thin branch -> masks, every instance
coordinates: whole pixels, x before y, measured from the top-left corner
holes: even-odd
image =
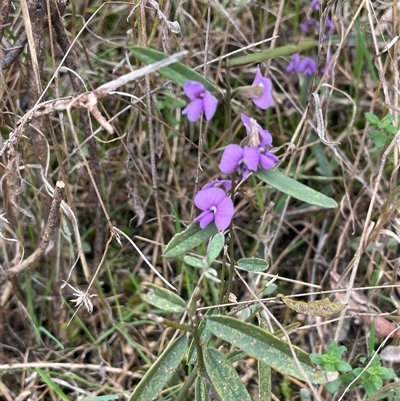
[[[52,202],[48,219],[42,239],[37,249],[25,260],[19,264],[11,268],[4,273],[0,278],[0,283],[1,285],[4,281],[13,277],[24,270],[28,268],[32,268],[35,262],[44,254],[59,218],[59,214],[61,202],[63,200],[65,191],[65,186],[62,181],[58,181],[55,188]]]

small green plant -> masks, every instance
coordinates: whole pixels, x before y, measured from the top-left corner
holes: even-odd
[[[331,372],[337,372],[339,376],[333,381],[326,384],[327,390],[331,393],[338,391],[341,385],[347,385],[351,383],[352,388],[359,386],[363,387],[367,396],[370,396],[377,393],[383,387],[383,380],[392,379],[396,377],[394,371],[381,365],[381,360],[376,354],[372,360],[364,357],[360,358],[360,362],[365,366],[353,368],[349,363],[342,360],[342,354],[348,349],[344,346],[338,346],[337,342],[332,342],[329,346],[326,353],[321,355],[314,353],[310,355],[311,361],[326,371]]]
[[[342,360],[342,354],[348,349],[344,346],[338,346],[337,342],[334,341],[328,346],[326,354],[319,355],[321,354],[312,353],[310,356],[311,361],[325,370],[329,372],[338,372],[342,373],[351,371],[352,369],[350,364]],[[326,386],[327,390],[331,393],[335,393],[339,388],[342,383],[339,377],[333,381],[329,382]]]
[[[398,130],[393,124],[393,115],[389,114],[385,116],[380,120],[375,114],[367,112],[365,116],[368,122],[374,127],[367,133],[374,142],[377,149],[381,148],[385,145],[387,141],[392,139]]]
[[[359,360],[368,367],[358,367],[353,370],[353,374],[358,378],[355,385],[360,385],[364,387],[365,391],[368,396],[372,395],[382,388],[383,384],[383,380],[392,379],[396,377],[395,372],[391,369],[382,366],[379,356],[375,355],[371,361],[364,357]]]

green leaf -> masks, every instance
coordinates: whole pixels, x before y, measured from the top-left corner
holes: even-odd
[[[385,132],[386,132],[391,135],[393,136],[398,132],[398,128],[393,125],[389,125],[384,127]]]
[[[207,252],[207,262],[209,267],[213,261],[217,258],[222,249],[224,245],[225,238],[223,234],[219,232],[211,239]]]
[[[149,401],[156,397],[172,376],[179,365],[186,351],[187,345],[187,337],[184,335],[177,339],[170,345],[168,347],[151,367],[147,372],[135,389],[128,401]]]
[[[207,90],[215,92],[217,89],[214,85],[200,74],[184,64],[180,62],[177,62],[165,67],[159,69],[158,72],[167,78],[181,86],[190,81],[196,81],[202,83]],[[142,62],[147,65],[166,59],[169,55],[153,49],[145,47],[136,46],[131,49],[131,53]]]
[[[377,130],[371,130],[368,134],[370,138],[374,141],[375,147],[378,149],[382,148],[385,144],[387,140],[387,136],[383,133]]]
[[[212,316],[207,319],[207,327],[218,337],[228,342],[244,351],[249,355],[265,363],[283,374],[295,377],[304,381],[305,379],[303,372],[312,383],[317,383],[322,384],[327,382],[324,372],[314,370],[308,354],[302,350],[294,346],[292,347],[296,355],[302,369],[300,370],[292,354],[291,348],[288,343],[254,325],[226,316]]]
[[[194,222],[190,224],[186,230],[182,232],[175,235],[167,245],[165,249],[164,256],[167,257],[175,257],[179,256],[201,244],[208,240],[211,236],[217,233],[218,231],[214,223],[209,224],[208,226],[203,229],[201,229],[198,222]]]
[[[369,112],[365,112],[364,115],[366,119],[369,123],[373,125],[378,126],[380,122],[379,118],[374,114]]]
[[[188,265],[197,268],[202,269],[206,269],[208,266],[206,261],[204,260],[206,259],[201,259],[198,257],[197,257],[186,255],[184,258],[184,262]]]
[[[263,400],[271,400],[270,396],[272,392],[271,368],[270,366],[261,361],[258,361],[258,372],[259,390],[259,394],[264,396],[259,398],[260,401]]]
[[[389,114],[382,118],[381,122],[382,128],[383,128],[389,125],[392,125],[394,118],[395,117],[391,114]]]
[[[289,56],[307,50],[311,49],[317,46],[317,42],[312,40],[305,40],[296,45],[288,45],[268,50],[257,52],[242,56],[233,58],[229,62],[230,66],[235,66],[239,65],[248,64],[259,63],[266,60],[280,57]]]
[[[213,348],[204,349],[204,360],[207,373],[216,390],[222,401],[252,401],[250,396],[235,369],[222,353]]]
[[[146,283],[144,287],[149,291],[141,296],[144,300],[144,301],[153,305],[163,310],[170,312],[175,312],[177,313],[185,311],[186,307],[186,303],[183,299],[173,292],[164,288],[151,283]]]
[[[247,271],[254,272],[261,272],[266,270],[269,266],[267,262],[263,259],[259,258],[242,258],[237,261],[238,266],[243,269]]]
[[[273,187],[290,196],[313,205],[315,205],[327,208],[335,208],[338,206],[335,200],[321,193],[316,191],[301,183],[285,175],[281,172],[273,169],[269,170],[260,169],[254,173],[260,179]]]
[[[41,378],[47,385],[50,389],[54,391],[54,393],[58,396],[57,398],[67,401],[70,401],[70,399],[62,390],[58,385],[56,382],[54,382],[47,372],[41,369],[36,369],[36,370],[39,374]]]
[[[45,328],[43,326],[39,326],[38,330],[40,331],[38,332],[42,332],[54,341],[60,349],[64,349],[64,345],[54,336]]]
[[[206,379],[200,376],[197,376],[195,383],[195,401],[207,401],[208,399],[207,388],[205,380]]]
[[[350,364],[344,361],[340,361],[335,364],[336,369],[340,372],[348,372],[352,370],[352,368]]]

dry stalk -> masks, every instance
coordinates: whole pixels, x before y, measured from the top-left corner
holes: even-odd
[[[22,262],[15,266],[7,270],[0,278],[0,285],[6,280],[11,278],[28,268],[29,269],[33,268],[34,265],[44,253],[49,243],[51,237],[54,231],[55,227],[59,220],[59,214],[61,202],[63,200],[65,191],[65,184],[61,181],[57,181],[55,188],[53,198],[50,209],[49,215],[42,239],[37,249],[26,259]]]

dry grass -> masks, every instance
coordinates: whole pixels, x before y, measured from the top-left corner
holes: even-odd
[[[222,104],[212,122],[191,125],[180,113],[185,100],[182,90],[156,74],[130,82],[99,102],[99,112],[112,125],[113,133],[108,132],[85,109],[51,113],[31,120],[11,147],[6,141],[22,117],[38,101],[53,100],[89,91],[140,66],[130,52],[130,47],[146,42],[151,47],[173,53],[187,48],[191,54],[184,62],[203,73],[222,88],[226,88],[228,72],[224,57],[245,47],[246,53],[318,38],[318,34],[300,34],[298,26],[311,11],[306,4],[292,2],[222,1],[165,1],[160,6],[169,19],[180,23],[182,37],[164,30],[152,7],[132,9],[129,3],[74,2],[63,10],[64,36],[55,16],[50,37],[45,17],[26,13],[16,2],[5,21],[0,19],[0,37],[5,37],[0,52],[2,67],[7,54],[5,44],[15,46],[15,40],[25,32],[34,49],[29,54],[26,47],[11,65],[0,71],[2,153],[0,163],[1,180],[0,327],[0,389],[3,399],[75,399],[79,396],[117,393],[124,400],[172,338],[175,331],[153,317],[159,312],[141,301],[141,282],[151,281],[162,284],[127,240],[107,242],[114,226],[127,233],[154,267],[187,299],[199,285],[203,307],[216,305],[216,289],[212,283],[198,282],[199,274],[178,260],[167,260],[161,256],[165,244],[194,218],[193,197],[196,189],[219,175],[218,164],[222,147],[228,143],[231,131],[236,144],[242,139],[240,112],[247,112],[265,123],[274,138],[280,160],[279,167],[296,176],[298,180],[334,198],[340,205],[336,211],[310,207],[251,180],[240,187],[234,221],[235,258],[259,256],[271,263],[268,273],[279,275],[276,293],[296,294],[351,287],[358,292],[337,293],[336,299],[348,301],[358,313],[376,311],[381,315],[397,311],[398,238],[398,137],[378,151],[369,137],[364,112],[372,112],[381,118],[390,113],[398,125],[398,98],[397,41],[389,51],[383,52],[396,31],[398,13],[392,14],[392,5],[347,2],[330,4],[323,10],[335,20],[336,33],[308,54],[318,58],[321,67],[330,57],[334,74],[318,75],[314,81],[284,72],[289,58],[279,57],[262,63],[262,68],[274,83],[275,106],[264,115],[244,101],[233,100],[231,127]],[[291,334],[291,342],[311,352],[322,352],[333,339],[341,340],[348,348],[347,361],[367,353],[367,336],[371,329],[371,319],[346,316],[324,325],[308,319],[305,326]],[[66,207],[62,209],[47,245],[34,261],[12,277],[5,274],[40,249],[52,201],[51,190],[57,181],[64,181]],[[63,279],[85,291],[92,279],[93,314],[82,307],[68,326],[73,313],[71,288],[62,287]],[[255,65],[228,69],[232,87],[252,83]],[[249,359],[237,367],[252,393],[257,394],[254,360]],[[395,328],[384,319],[375,321],[376,347]],[[275,305],[270,309],[284,326],[302,317]],[[243,302],[251,294],[236,276],[232,292]],[[245,277],[253,292],[263,287],[267,278]],[[280,377],[276,377],[273,389],[276,399],[285,399]],[[188,371],[183,365],[169,391],[184,381]],[[67,398],[47,385],[44,377],[49,374]],[[318,110],[326,127],[326,137],[316,129]],[[360,398],[360,390],[351,390],[348,400]],[[299,387],[284,379],[295,397]],[[65,60],[67,37],[74,44]],[[319,94],[321,105],[308,98],[313,93]],[[333,399],[323,391],[320,399]],[[63,58],[65,66],[54,73]]]

